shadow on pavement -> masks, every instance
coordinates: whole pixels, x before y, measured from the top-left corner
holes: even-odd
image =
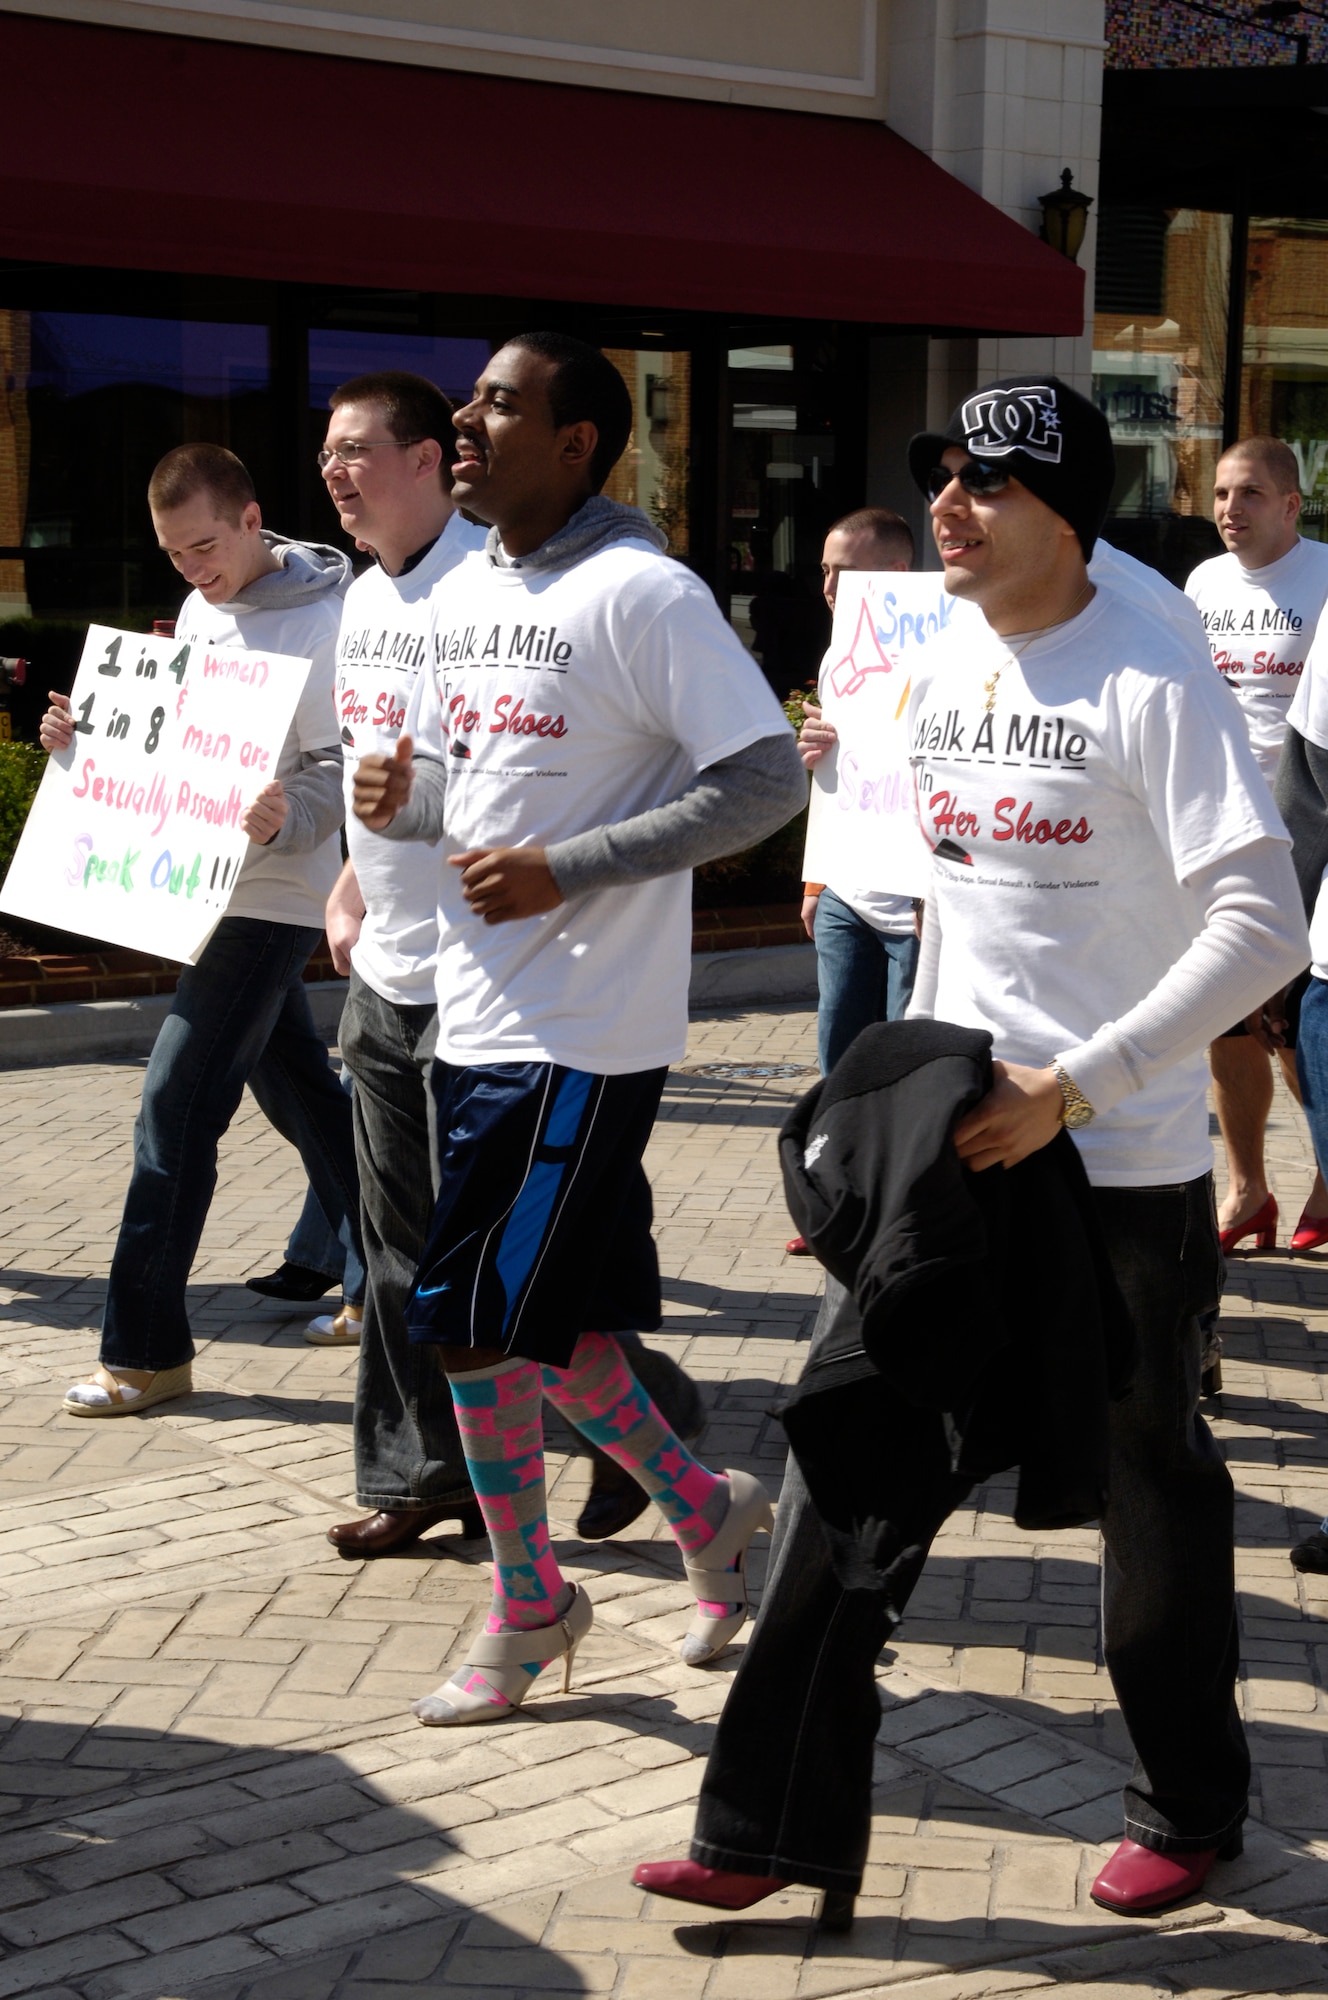
[[[420,1759],[364,1775],[374,1744],[359,1744],[354,1754],[243,1750],[201,1737],[33,1720],[14,1723],[4,1740],[0,1798],[9,1811],[0,1843],[5,1905],[0,1915],[0,1993],[71,1987],[95,2000],[134,1995],[189,2000],[228,1974],[234,1989],[332,1951],[357,1982],[400,1980],[562,1993],[588,1990],[575,1962],[493,1916],[475,1916],[473,1902],[521,1890],[521,1870],[504,1857],[498,1805],[459,1785],[483,1783],[486,1756],[497,1773],[512,1764],[477,1745],[422,1741]],[[547,1848],[530,1856],[530,1887],[537,1888],[558,1872]]]

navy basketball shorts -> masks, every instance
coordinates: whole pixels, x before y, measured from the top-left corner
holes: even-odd
[[[583,1332],[650,1331],[661,1324],[661,1300],[649,1185],[642,1163],[668,1070],[605,1077],[541,1061],[460,1068],[435,1059],[431,1073],[440,1169],[439,1192],[407,1314],[411,1341],[488,1348],[558,1367],[567,1366]]]

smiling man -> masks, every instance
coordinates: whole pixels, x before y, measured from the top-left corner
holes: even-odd
[[[1197,565],[1185,589],[1201,613],[1215,664],[1240,703],[1256,757],[1270,787],[1275,779],[1289,712],[1328,593],[1328,547],[1300,536],[1299,468],[1294,452],[1276,437],[1256,436],[1241,440],[1221,457],[1215,473],[1213,515],[1227,552]],[[1278,1214],[1266,1180],[1265,1131],[1273,1100],[1274,1059],[1293,1095],[1300,1096],[1292,1028],[1283,1028],[1275,1053],[1267,1030],[1258,1014],[1229,1026],[1210,1049],[1215,1104],[1228,1159],[1228,1183],[1218,1218],[1226,1251],[1253,1235],[1261,1249],[1275,1243]],[[1291,1241],[1292,1250],[1307,1251],[1328,1242],[1328,1187],[1318,1171]]]
[[[427,1080],[436,1035],[437,872],[429,851],[387,842],[352,816],[347,822],[347,859],[328,900],[326,920],[335,966],[350,982],[340,1028],[340,1050],[355,1082],[354,1117],[368,1279],[361,1319],[332,1321],[329,1333],[360,1344],[354,1419],[357,1499],[370,1515],[331,1526],[328,1537],[346,1557],[377,1557],[408,1544],[447,1518],[480,1532],[446,1384],[408,1342],[404,1314],[432,1205]],[[343,531],[374,557],[346,594],[337,649],[335,700],[348,784],[358,758],[394,750],[418,677],[433,661],[436,595],[444,581],[485,536],[455,509],[448,466],[453,407],[435,384],[411,372],[383,371],[351,379],[336,389],[318,467]]]
[[[1198,1889],[1219,1855],[1238,1851],[1250,1765],[1233,1695],[1237,1670],[1231,1478],[1199,1412],[1200,1312],[1215,1303],[1221,1270],[1214,1225],[1202,1051],[1216,1029],[1308,960],[1308,941],[1285,836],[1233,705],[1185,630],[1086,569],[1114,482],[1113,452],[1105,417],[1055,376],[996,381],[963,401],[944,432],[912,440],[909,469],[927,495],[947,590],[979,607],[986,627],[946,646],[916,681],[910,707],[920,817],[935,857],[911,1016],[991,1032],[996,1084],[953,1133],[959,1156],[975,1173],[1014,1166],[1068,1128],[1082,1155],[1111,1265],[1137,1339],[1133,1390],[1111,1406],[1109,1498],[1103,1519],[1106,1662],[1137,1757],[1125,1798],[1125,1839],[1092,1885],[1095,1900],[1126,1915],[1161,1910]],[[638,1868],[640,1885],[691,1902],[747,1908],[791,1881],[855,1893],[868,1847],[872,1752],[880,1718],[871,1680],[886,1620],[857,1613],[832,1568],[826,1542],[796,1470],[785,1486],[767,1590],[710,1757],[691,1859]],[[813,1341],[813,1368],[845,1294],[831,1282]]]
[[[640,512],[602,498],[602,485],[629,441],[633,409],[623,379],[600,352],[562,334],[530,334],[499,350],[456,420],[455,496],[492,530],[440,593],[436,667],[423,675],[397,752],[363,758],[355,774],[354,811],[392,839],[439,841],[438,1042],[432,1074],[440,1189],[409,1315],[413,1339],[433,1347],[449,1375],[464,1447],[495,1555],[495,1593],[488,1625],[450,1681],[413,1708],[422,1723],[450,1727],[508,1716],[546,1664],[570,1656],[592,1620],[589,1600],[562,1577],[550,1546],[542,1448],[541,1395],[635,1479],[667,1514],[701,1603],[682,1650],[689,1665],[711,1659],[746,1618],[741,1559],[769,1510],[760,1484],[743,1473],[716,1475],[696,1461],[637,1383],[614,1335],[660,1324],[659,1279],[643,1158],[669,1064],[684,1051],[690,955],[690,869],[701,861],[751,845],[797,812],[806,794],[793,736],[763,678],[696,577],[660,553],[664,538]]]
[[[322,936],[324,903],[338,869],[342,761],[332,703],[333,651],[350,564],[335,549],[285,540],[264,530],[252,483],[242,462],[218,445],[192,443],[167,454],[153,472],[147,497],[159,544],[191,588],[177,621],[176,636],[193,644],[249,648],[308,659],[313,662],[272,780],[261,787],[241,818],[250,845],[226,911],[195,966],[185,966],[149,1061],[134,1138],[134,1164],[108,1286],[96,1375],[69,1388],[63,1408],[82,1418],[136,1413],[190,1391],[192,1350],[185,1287],[215,1186],[217,1146],[238,1107],[246,1081],[270,1122],[298,1149],[318,1198],[347,1255],[347,1288],[359,1286],[359,1208],[350,1109],[314,1024],[302,982],[305,965]],[[68,698],[54,695],[40,732],[47,750],[63,748],[73,735]]]

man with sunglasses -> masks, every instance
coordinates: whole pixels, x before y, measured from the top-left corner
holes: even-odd
[[[1240,716],[1211,669],[1200,635],[1152,606],[1135,584],[1091,580],[1087,566],[1112,490],[1115,460],[1105,418],[1055,376],[998,381],[964,400],[944,432],[913,439],[909,467],[928,498],[947,590],[982,611],[915,681],[910,710],[921,823],[935,853],[912,1016],[991,1031],[996,1084],[954,1130],[959,1155],[975,1173],[1017,1164],[1068,1127],[1081,1150],[1114,1274],[1137,1337],[1133,1391],[1111,1407],[1110,1495],[1103,1519],[1105,1657],[1137,1757],[1125,1798],[1126,1838],[1093,1884],[1094,1899],[1120,1914],[1153,1914],[1198,1890],[1218,1856],[1239,1851],[1250,1764],[1233,1696],[1237,1670],[1231,1478],[1198,1410],[1201,1311],[1215,1303],[1221,1274],[1213,1211],[1203,1052],[1213,1034],[1308,960],[1308,941],[1283,828],[1256,767]],[[853,1895],[866,1857],[876,1712],[871,1679],[886,1620],[855,1613],[795,1468],[784,1489],[766,1595],[710,1756],[691,1859],[638,1868],[639,1885],[686,1901],[744,1909],[792,1881]],[[812,1345],[814,1357],[844,1293],[832,1281]]]

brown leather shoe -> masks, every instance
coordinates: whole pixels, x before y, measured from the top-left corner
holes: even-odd
[[[327,1530],[327,1538],[343,1557],[362,1559],[377,1557],[407,1546],[421,1537],[426,1531],[444,1521],[458,1521],[460,1538],[469,1539],[484,1537],[485,1529],[478,1505],[472,1500],[443,1503],[431,1507],[397,1510],[381,1510],[364,1519],[336,1525]]]

